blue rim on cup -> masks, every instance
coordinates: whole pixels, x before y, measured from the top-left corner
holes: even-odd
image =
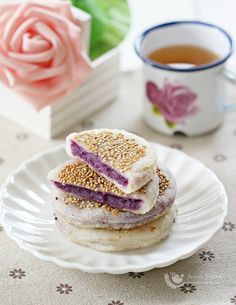
[[[200,21],[194,21],[186,20],[184,21],[177,21],[169,22],[157,25],[150,28],[141,33],[135,40],[134,45],[135,50],[137,54],[142,60],[144,62],[154,67],[165,70],[183,72],[192,72],[199,71],[215,67],[222,64],[223,63],[232,55],[233,51],[233,41],[231,37],[225,30],[220,27],[216,25]],[[141,49],[141,45],[147,35],[153,31],[166,27],[168,27],[176,25],[180,25],[182,24],[189,24],[193,25],[195,24],[213,28],[224,34],[227,39],[228,39],[229,45],[229,52],[222,58],[209,64],[187,68],[182,68],[170,66],[163,64],[158,63],[150,59],[146,56],[143,53]]]

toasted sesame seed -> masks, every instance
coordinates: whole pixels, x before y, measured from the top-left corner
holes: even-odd
[[[132,168],[133,164],[145,156],[146,151],[146,147],[139,144],[135,142],[135,139],[131,139],[127,138],[121,133],[116,134],[112,132],[104,131],[96,134],[91,132],[84,132],[78,135],[75,139],[78,143],[83,145],[86,149],[97,155],[101,158],[103,162],[108,164],[121,172],[125,172]]]
[[[68,194],[65,194],[63,199],[65,204],[72,204],[76,205],[79,209],[89,209],[104,208],[107,212],[111,212],[113,216],[115,216],[121,211],[118,209],[112,208],[111,206],[92,201],[85,200]],[[158,167],[157,169],[157,173],[159,177],[159,194],[161,197],[169,186],[169,182],[168,178],[164,175]]]
[[[122,196],[128,196],[124,192],[117,188],[115,185],[105,178],[99,175],[92,169],[87,165],[81,161],[77,161],[70,164],[65,165],[63,169],[59,172],[58,177],[58,181],[65,184],[70,184],[75,185],[89,189],[94,191],[107,192]],[[145,193],[146,191],[147,185],[146,185],[136,192]]]
[[[155,231],[156,227],[157,226],[152,225],[149,227],[151,232]]]
[[[58,180],[62,183],[76,185],[96,191],[113,193],[122,196],[126,196],[126,194],[120,190],[112,183],[104,177],[100,176],[92,169],[84,163],[80,161],[76,161],[76,162],[66,165],[60,172],[58,176]],[[169,186],[169,181],[167,177],[163,174],[159,168],[157,168],[157,173],[159,177],[159,195],[163,195]],[[142,193],[146,193],[148,184],[145,185],[136,192]]]
[[[157,173],[159,177],[159,196],[162,196],[164,194],[166,190],[169,186],[169,181],[168,179],[164,174],[158,167],[157,169]]]

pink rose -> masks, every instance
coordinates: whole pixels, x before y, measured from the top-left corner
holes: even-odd
[[[24,3],[0,4],[0,80],[17,92],[26,96],[34,107],[39,110],[41,108],[67,94],[79,84],[85,77],[91,69],[89,61],[82,47],[82,31],[78,21],[73,17],[69,3],[64,3],[60,1],[48,1],[28,1]]]
[[[183,122],[183,119],[191,115],[195,115],[198,110],[195,104],[196,97],[198,96],[185,85],[173,84],[169,83],[166,79],[162,89],[158,87],[154,82],[148,81],[146,85],[146,93],[150,101],[157,109],[166,119],[168,121],[174,123]]]

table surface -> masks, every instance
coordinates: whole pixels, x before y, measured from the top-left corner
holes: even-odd
[[[41,261],[18,247],[15,243],[6,236],[4,229],[0,226],[0,260],[1,264],[0,281],[0,305],[52,305],[56,304],[83,305],[128,305],[173,304],[203,305],[210,304],[236,304],[236,212],[235,197],[236,165],[235,161],[236,155],[236,113],[227,113],[224,125],[214,133],[201,137],[192,138],[170,137],[162,136],[148,128],[142,120],[141,111],[140,71],[122,73],[121,82],[121,88],[118,100],[102,111],[79,124],[77,130],[105,127],[112,128],[120,128],[137,133],[151,141],[162,143],[182,150],[188,154],[199,159],[215,172],[224,184],[229,198],[229,211],[223,228],[207,245],[191,257],[166,268],[158,269],[143,273],[132,273],[121,275],[97,274],[88,274],[78,271],[67,270],[51,263]],[[0,183],[4,182],[6,176],[22,162],[37,153],[63,142],[63,139],[47,141],[1,118],[0,123]],[[164,276],[167,272],[170,277],[172,272],[183,274],[186,283],[184,287],[175,289],[169,288],[165,282]],[[228,101],[233,102],[236,98],[233,86],[228,86]]]

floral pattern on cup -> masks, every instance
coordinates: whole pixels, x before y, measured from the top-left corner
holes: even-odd
[[[184,121],[187,117],[195,115],[199,111],[195,103],[198,95],[185,85],[173,83],[175,84],[171,84],[169,80],[165,79],[164,83],[161,89],[158,85],[151,81],[146,82],[146,94],[149,100],[152,104],[152,109],[155,114],[164,116],[167,126],[171,128],[175,127],[176,124],[180,123],[184,123]]]

